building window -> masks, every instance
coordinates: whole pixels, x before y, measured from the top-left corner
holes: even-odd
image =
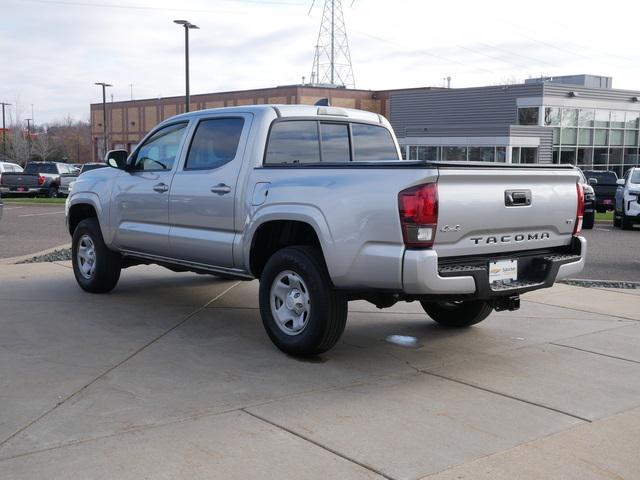
[[[482,162],[495,162],[495,147],[470,147],[468,151],[468,157],[469,161]]]
[[[525,108],[518,108],[518,125],[539,125],[539,107],[527,107]]]
[[[580,109],[579,114],[578,125],[581,127],[594,127],[595,114],[594,110],[590,109]]]
[[[537,147],[521,147],[520,152],[520,163],[534,164],[537,163],[538,150]]]
[[[561,122],[561,112],[560,108],[552,107],[545,107],[545,126],[559,126]]]
[[[562,111],[562,118],[561,125],[564,127],[574,127],[578,126],[578,109],[574,109],[564,108]]]
[[[498,162],[502,162],[502,163],[506,162],[506,147],[496,147],[495,156],[495,161]]]
[[[449,161],[465,161],[467,154],[467,147],[450,146],[446,146],[442,148],[442,160]]]

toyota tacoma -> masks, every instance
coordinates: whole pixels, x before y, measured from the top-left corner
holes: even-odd
[[[387,119],[374,113],[339,108],[295,105],[261,105],[197,111],[169,118],[154,128],[130,154],[122,150],[110,151],[105,160],[111,167],[82,174],[75,183],[66,204],[68,229],[72,237],[73,272],[81,288],[92,293],[110,292],[116,285],[123,268],[141,264],[158,264],[175,271],[189,271],[245,280],[259,279],[259,307],[265,330],[275,345],[286,353],[303,356],[319,354],[334,346],[345,329],[348,301],[364,299],[383,309],[401,301],[419,301],[430,318],[447,327],[466,327],[482,321],[494,310],[517,310],[521,293],[551,286],[558,279],[580,273],[586,258],[586,241],[580,235],[584,200],[578,171],[571,166],[401,161],[398,144]]]

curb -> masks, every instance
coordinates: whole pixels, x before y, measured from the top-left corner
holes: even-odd
[[[0,265],[11,265],[15,264],[40,256],[49,254],[59,250],[67,249],[71,247],[70,243],[60,245],[52,248],[37,252],[31,253],[26,255],[15,257],[0,259]]]
[[[564,279],[557,282],[569,285],[590,288],[606,288],[629,289],[640,289],[640,282],[633,281],[611,280],[600,280],[578,279]]]

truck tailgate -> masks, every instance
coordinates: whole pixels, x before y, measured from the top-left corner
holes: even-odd
[[[434,247],[440,258],[473,255],[499,254],[516,251],[551,248],[570,244],[576,220],[577,202],[577,174],[573,169],[560,168],[536,169],[512,167],[504,168],[488,168],[466,166],[440,168],[438,182],[439,212]]]
[[[20,173],[16,173],[12,172],[10,173],[3,173],[1,177],[1,185],[7,187],[21,186],[22,187],[36,187],[39,185],[38,182],[39,174]]]

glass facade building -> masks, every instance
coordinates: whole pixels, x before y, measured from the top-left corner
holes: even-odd
[[[522,84],[421,91],[395,92],[391,97],[391,122],[397,135],[405,158],[412,160],[454,160],[517,163],[571,164],[586,170],[594,169],[615,171],[620,178],[631,166],[640,165],[640,91],[612,89],[612,78],[587,75],[573,75],[562,77],[531,79]]]

